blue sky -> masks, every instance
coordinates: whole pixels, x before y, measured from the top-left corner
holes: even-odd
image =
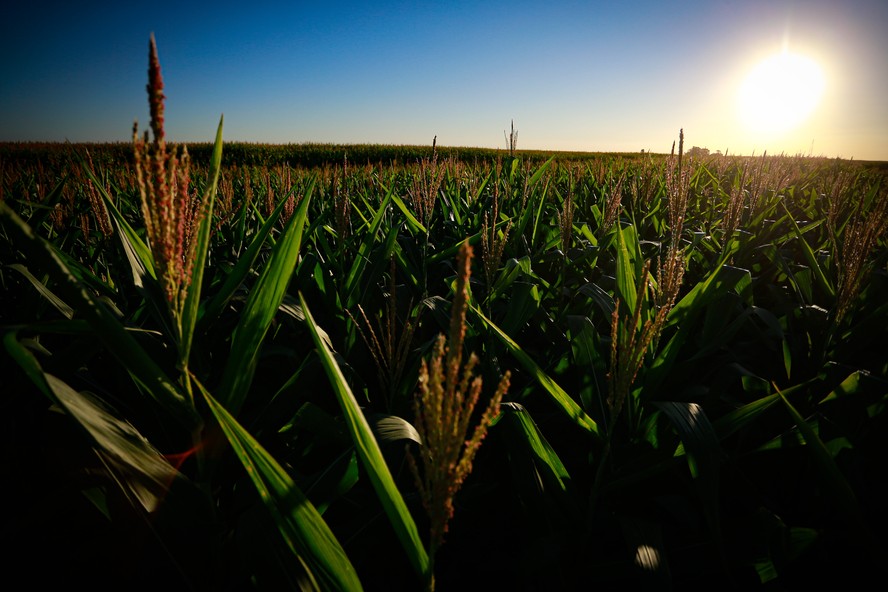
[[[129,141],[134,118],[147,128],[147,50],[150,33],[155,34],[166,87],[167,136],[173,141],[209,142],[223,113],[225,140],[284,144],[310,142],[403,144],[430,144],[434,137],[443,146],[506,147],[504,133],[514,120],[520,149],[668,152],[683,127],[687,144],[738,154],[808,154],[868,160],[888,160],[888,3],[883,0],[773,0],[654,2],[382,2],[251,2],[179,3],[157,0],[141,4],[97,2],[19,2],[5,8],[0,33],[0,141]],[[745,129],[737,115],[737,93],[746,74],[759,60],[787,49],[816,60],[825,75],[824,95],[812,116],[793,130],[767,135]]]

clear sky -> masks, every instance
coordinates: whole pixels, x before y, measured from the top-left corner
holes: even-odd
[[[221,115],[225,116],[224,140],[282,144],[310,142],[404,144],[430,144],[436,135],[439,146],[506,147],[504,135],[514,120],[519,149],[668,152],[682,127],[686,144],[737,154],[808,154],[864,160],[888,160],[888,0],[722,0],[570,2],[563,1],[311,2],[218,1],[214,3],[97,1],[43,2],[36,0],[7,3],[0,28],[0,141],[130,141],[133,120],[147,128],[147,53],[150,34],[154,32],[165,82],[168,140],[187,142],[210,142]],[[823,94],[810,117],[787,131],[753,131],[738,114],[739,91],[749,71],[761,60],[788,50],[816,63],[823,75]],[[772,80],[756,86],[780,85]]]

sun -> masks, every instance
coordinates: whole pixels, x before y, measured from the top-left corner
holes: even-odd
[[[738,115],[744,126],[751,132],[774,134],[789,131],[804,122],[816,109],[821,99],[825,85],[825,78],[822,69],[813,59],[786,51],[766,58],[752,69],[742,84],[738,97]]]

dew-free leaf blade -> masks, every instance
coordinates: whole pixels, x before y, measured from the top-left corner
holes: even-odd
[[[392,201],[404,215],[409,226],[414,234],[419,235],[427,234],[427,229],[413,214],[403,201],[400,196],[393,193],[391,199]]]
[[[631,312],[635,310],[637,294],[636,283],[636,276],[633,262],[629,252],[629,248],[625,234],[629,234],[634,237],[634,232],[629,232],[630,226],[625,229],[618,226],[616,230],[617,242],[616,292],[618,297],[624,304],[627,310]]]
[[[552,378],[547,375],[519,345],[479,310],[473,306],[469,308],[488,326],[513,355],[538,382],[550,396],[553,402],[573,420],[579,426],[597,438],[601,437],[598,425]]]
[[[299,297],[306,323],[310,331],[323,366],[338,402],[359,457],[366,472],[409,560],[417,574],[424,579],[428,576],[429,564],[428,556],[420,539],[416,525],[392,477],[376,438],[332,352],[323,339],[300,291]]]
[[[863,531],[867,530],[863,522],[859,504],[851,487],[834,460],[826,446],[811,426],[791,403],[782,391],[775,387],[776,391],[796,425],[820,472],[822,482],[830,490],[834,497],[848,517],[852,519],[857,527]]]
[[[34,233],[28,225],[4,203],[0,201],[0,218],[9,222],[5,226],[17,236],[19,247],[28,254],[35,267],[48,274],[55,283],[56,291],[74,310],[76,315],[86,320],[94,330],[96,335],[110,353],[118,359],[136,381],[145,388],[148,394],[171,414],[186,425],[193,426],[198,422],[195,411],[179,388],[152,359],[127,331],[117,318],[102,304],[73,276],[52,245]]]
[[[230,444],[249,475],[263,502],[270,512],[279,530],[293,553],[303,560],[311,576],[333,590],[361,590],[362,586],[355,570],[343,548],[318,511],[274,457],[270,455],[202,385],[195,382]]]
[[[186,367],[189,356],[194,332],[197,321],[205,267],[209,250],[211,233],[214,222],[213,217],[214,205],[221,165],[222,151],[222,137],[224,116],[220,118],[210,163],[209,182],[201,199],[200,206],[203,210],[201,222],[193,238],[196,242],[194,249],[194,257],[191,281],[187,294],[182,316],[182,332],[179,347],[180,362]]]
[[[117,207],[114,201],[101,184],[92,176],[92,172],[87,168],[87,172],[93,179],[93,183],[97,188],[116,227],[126,255],[130,263],[134,285],[142,288],[146,274],[152,278],[156,278],[153,256],[149,247],[132,227]]]
[[[794,218],[784,204],[782,204],[788,215],[787,218],[790,222],[795,232],[801,246],[803,255],[817,282],[821,289],[831,298],[835,298],[835,290],[832,284],[828,280],[810,245],[808,243]]]
[[[352,301],[355,297],[359,282],[369,264],[374,243],[382,225],[389,201],[393,198],[393,191],[389,190],[377,211],[371,223],[369,228],[366,232],[350,269],[343,280],[345,300],[346,306],[350,308],[356,303]]]
[[[73,309],[69,306],[60,298],[56,295],[42,282],[31,273],[25,265],[16,263],[8,266],[17,271],[25,277],[37,290],[41,295],[45,299],[65,317],[71,319],[74,313]]]
[[[696,403],[670,402],[653,403],[670,421],[678,434],[685,450],[687,463],[699,494],[705,516],[719,543],[724,543],[720,539],[721,528],[719,510],[719,487],[720,465],[724,455],[714,429],[702,407]]]
[[[239,256],[234,266],[227,275],[221,287],[206,306],[198,323],[201,328],[217,319],[226,305],[248,276],[273,228],[280,218],[286,203],[286,199],[282,199],[278,205],[255,233],[252,238],[249,246],[244,253]],[[308,198],[312,193],[315,181],[313,176],[306,189],[304,199]]]
[[[561,459],[542,433],[527,410],[520,404],[513,402],[503,402],[501,406],[500,413],[492,425],[501,425],[498,429],[502,430],[508,426],[510,441],[517,440],[524,449],[526,453],[531,455],[536,466],[543,478],[542,486],[551,488],[558,499],[567,506],[574,504],[575,500],[563,496],[572,496],[571,478]]]
[[[18,339],[14,331],[4,335],[3,341],[7,351],[25,372],[37,388],[78,424],[93,450],[101,459],[106,472],[132,502],[142,506],[146,512],[153,512],[168,492],[170,485],[180,474],[153,445],[128,421],[123,418],[104,401],[91,393],[84,391],[79,392],[58,377],[44,371],[35,357]]]
[[[304,225],[311,195],[305,195],[273,248],[271,256],[250,293],[233,336],[230,355],[222,378],[219,399],[232,414],[237,415],[247,395],[253,376],[262,342],[283,300],[291,277],[296,267]]]

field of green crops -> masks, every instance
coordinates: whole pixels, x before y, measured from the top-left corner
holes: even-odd
[[[187,590],[459,590],[700,589],[789,590],[831,582],[853,587],[885,565],[888,434],[888,174],[881,164],[785,156],[687,156],[680,135],[671,155],[572,154],[434,147],[225,145],[221,120],[217,142],[183,148],[162,142],[155,136],[120,145],[0,144],[0,316],[5,518],[6,567],[27,582]]]

